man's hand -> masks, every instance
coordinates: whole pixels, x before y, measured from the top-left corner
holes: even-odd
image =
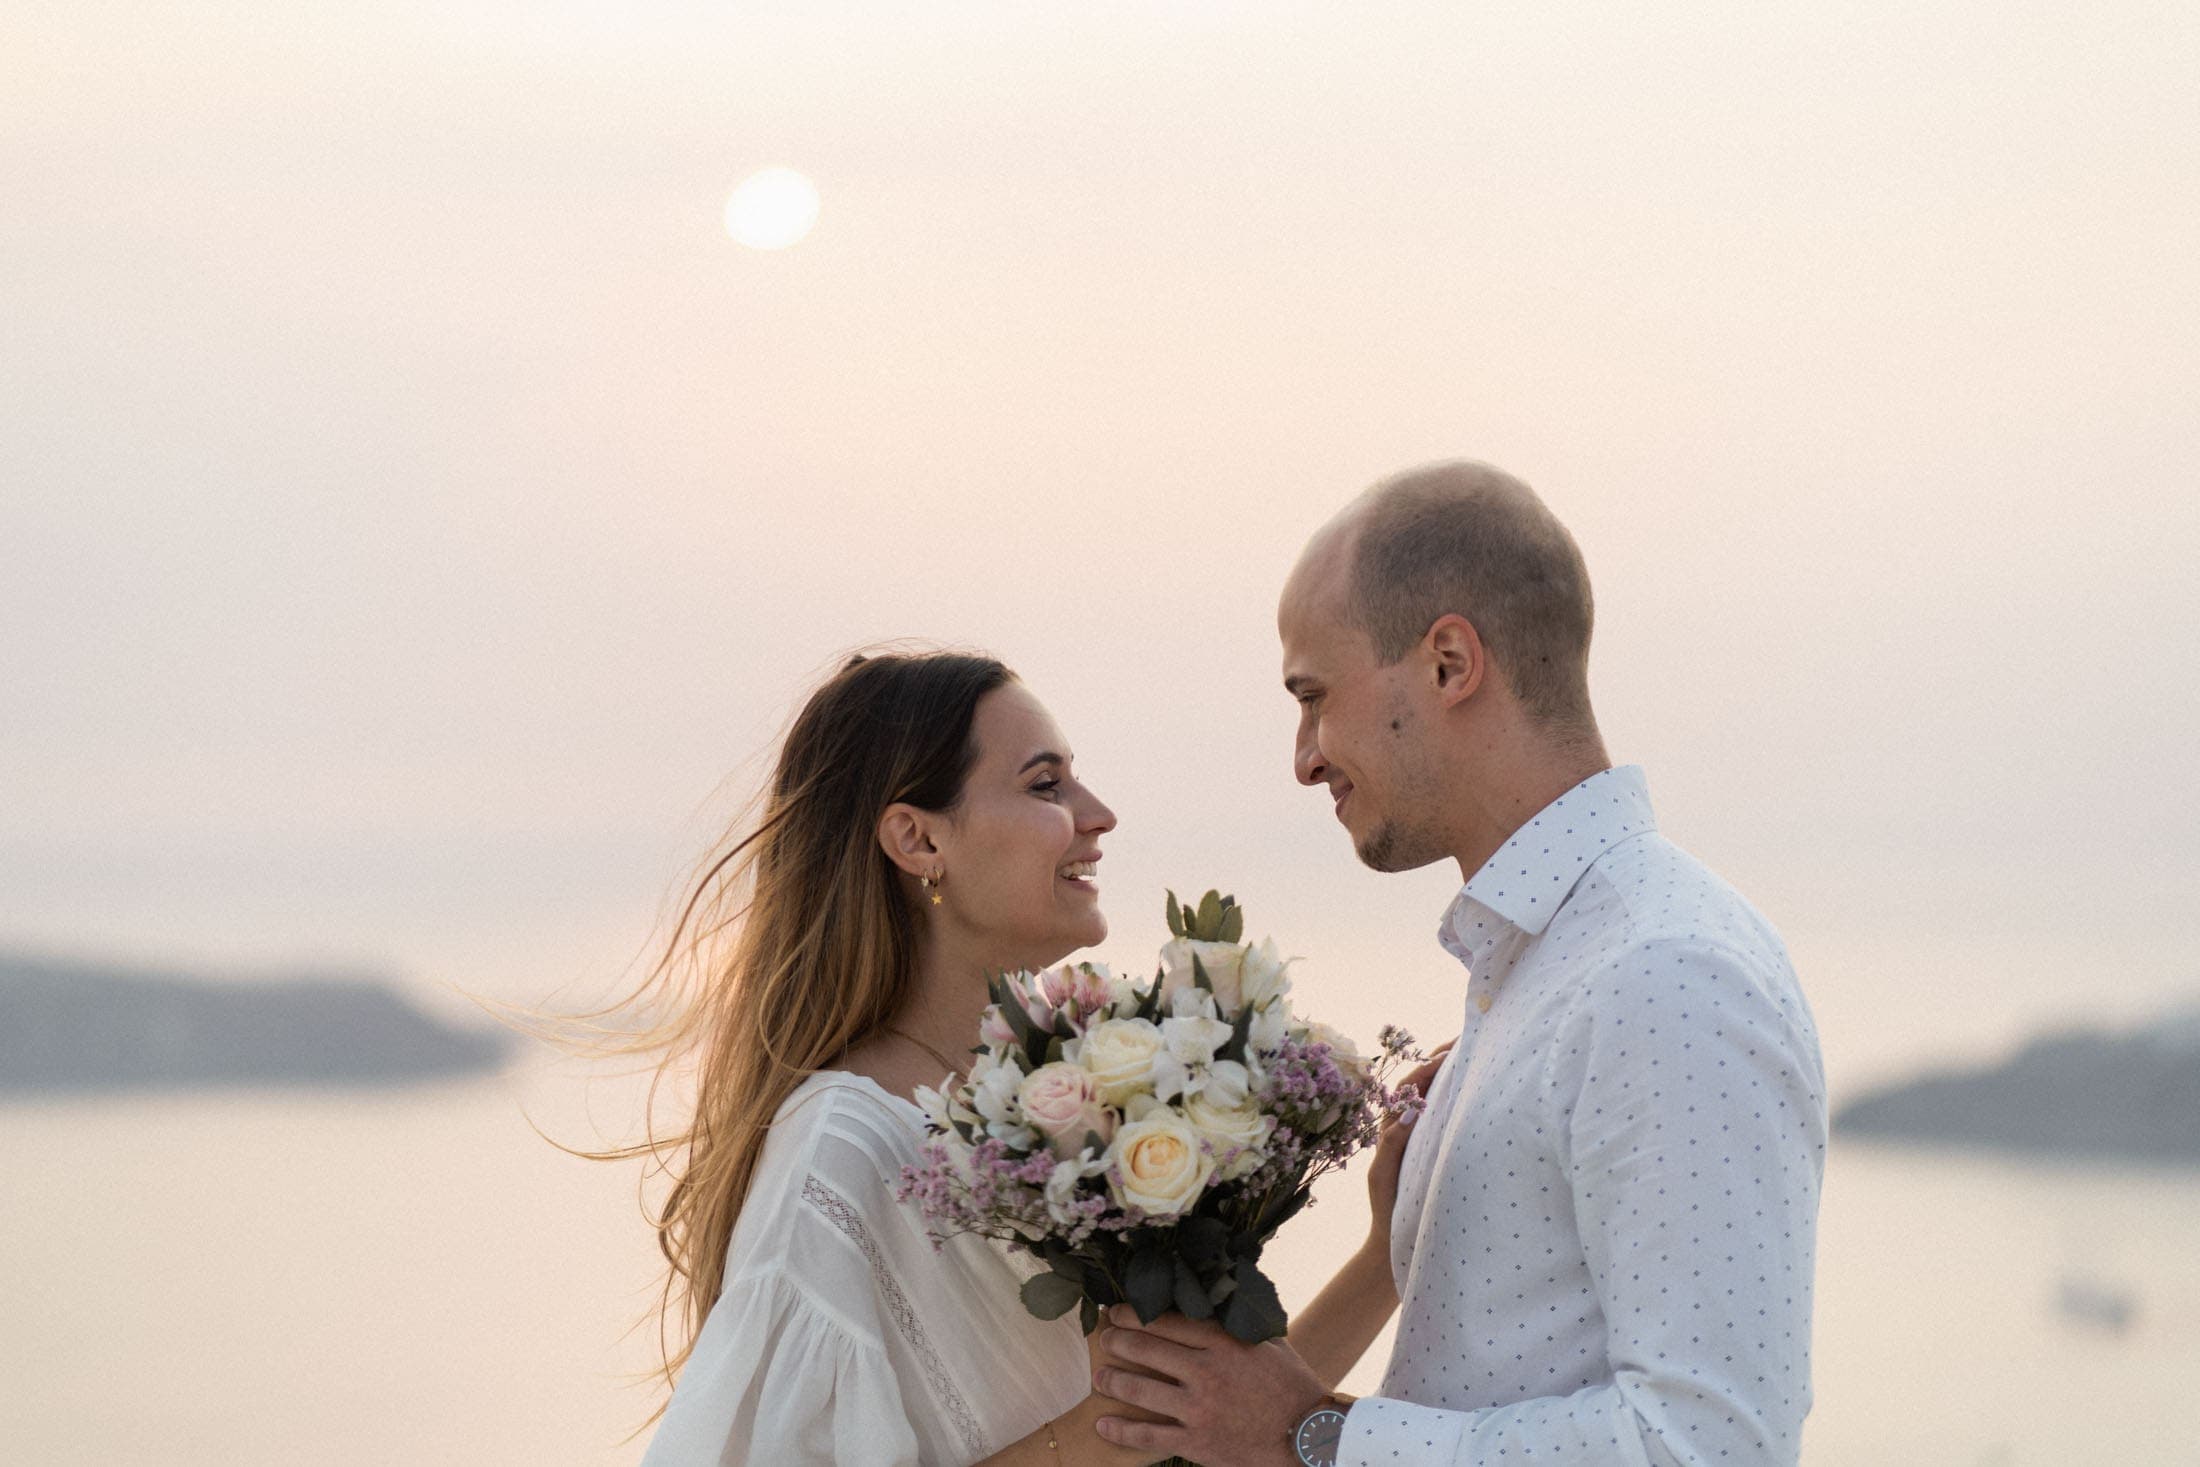
[[[1116,1306],[1107,1316],[1114,1327],[1101,1332],[1099,1343],[1108,1356],[1133,1368],[1106,1365],[1094,1373],[1096,1391],[1166,1418],[1175,1424],[1134,1421],[1118,1416],[1101,1416],[1095,1427],[1109,1443],[1150,1452],[1154,1457],[1183,1456],[1208,1467],[1297,1467],[1290,1435],[1327,1392],[1312,1370],[1281,1339],[1250,1346],[1237,1341],[1216,1324],[1170,1313],[1142,1326],[1129,1306]]]
[[[1411,1126],[1388,1121],[1383,1125],[1368,1179],[1371,1219],[1368,1243],[1387,1263],[1393,1211],[1395,1207],[1403,1156],[1412,1133]],[[1447,1041],[1399,1083],[1412,1083],[1425,1099],[1445,1058],[1456,1041]]]

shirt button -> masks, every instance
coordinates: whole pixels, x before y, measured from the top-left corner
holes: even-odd
[[[1475,1005],[1478,1011],[1486,1014],[1492,1006],[1493,999],[1491,994],[1486,991],[1475,998]]]

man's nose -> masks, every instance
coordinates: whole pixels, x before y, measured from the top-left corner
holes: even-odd
[[[1294,768],[1298,781],[1304,785],[1311,786],[1325,782],[1327,768],[1326,761],[1322,758],[1318,743],[1313,737],[1307,737],[1301,740],[1295,751]]]

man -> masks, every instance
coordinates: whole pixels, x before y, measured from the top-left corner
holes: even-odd
[[[1349,1263],[1281,1341],[1250,1347],[1174,1314],[1141,1328],[1127,1308],[1113,1311],[1095,1387],[1167,1421],[1102,1420],[1108,1441],[1218,1467],[1575,1464],[1795,1464],[1807,1407],[1815,1227],[1827,1129],[1821,1061],[1812,1021],[1780,938],[1738,893],[1657,833],[1640,769],[1611,767],[1591,709],[1585,677],[1593,610],[1586,570],[1572,537],[1525,484],[1483,464],[1427,466],[1374,487],[1314,536],[1288,580],[1278,611],[1286,687],[1302,706],[1294,764],[1300,782],[1327,789],[1362,861],[1388,872],[1454,859],[1466,884],[1443,917],[1440,940],[1467,970],[1463,1028],[1403,1149],[1387,1261]],[[1379,1395],[1354,1402],[1333,1389],[1402,1301],[1400,1328]]]

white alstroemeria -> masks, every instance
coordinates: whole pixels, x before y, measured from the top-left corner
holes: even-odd
[[[1108,1164],[1105,1154],[1086,1148],[1075,1157],[1057,1163],[1044,1187],[1044,1195],[1049,1216],[1059,1225],[1072,1226],[1076,1220],[1069,1208],[1076,1196],[1078,1185],[1084,1179],[1103,1174]]]
[[[951,1131],[949,1107],[946,1097],[939,1091],[927,1086],[920,1085],[913,1091],[913,1098],[925,1115],[928,1122],[935,1130]]]
[[[1280,1048],[1292,1031],[1286,1003],[1279,999],[1271,1002],[1256,1012],[1248,1027],[1246,1051],[1246,1062],[1255,1088],[1264,1083],[1267,1075],[1266,1057]]]
[[[1164,1101],[1199,1093],[1209,1081],[1215,1066],[1215,1051],[1231,1039],[1232,1025],[1198,1011],[1198,1005],[1186,1002],[1187,994],[1178,994],[1175,1004],[1180,1014],[1161,1023],[1162,1050],[1154,1062],[1154,1094]],[[1212,1008],[1211,996],[1196,991],[1188,995]],[[1225,1062],[1242,1077],[1243,1066]]]
[[[1259,1007],[1288,994],[1291,986],[1287,971],[1293,959],[1281,958],[1271,938],[1263,940],[1258,947],[1248,949],[1242,965],[1239,990],[1241,1003],[1246,1006]]]
[[[1187,1100],[1196,1096],[1215,1106],[1234,1107],[1247,1103],[1251,1088],[1251,1075],[1247,1066],[1237,1061],[1215,1061],[1207,1067],[1197,1088],[1186,1092]]]
[[[1038,1132],[1023,1122],[1017,1102],[1017,1095],[1024,1078],[1022,1070],[1012,1062],[996,1061],[991,1055],[979,1055],[971,1069],[971,1104],[984,1123],[987,1134],[1018,1150],[1030,1150],[1038,1144]]]

